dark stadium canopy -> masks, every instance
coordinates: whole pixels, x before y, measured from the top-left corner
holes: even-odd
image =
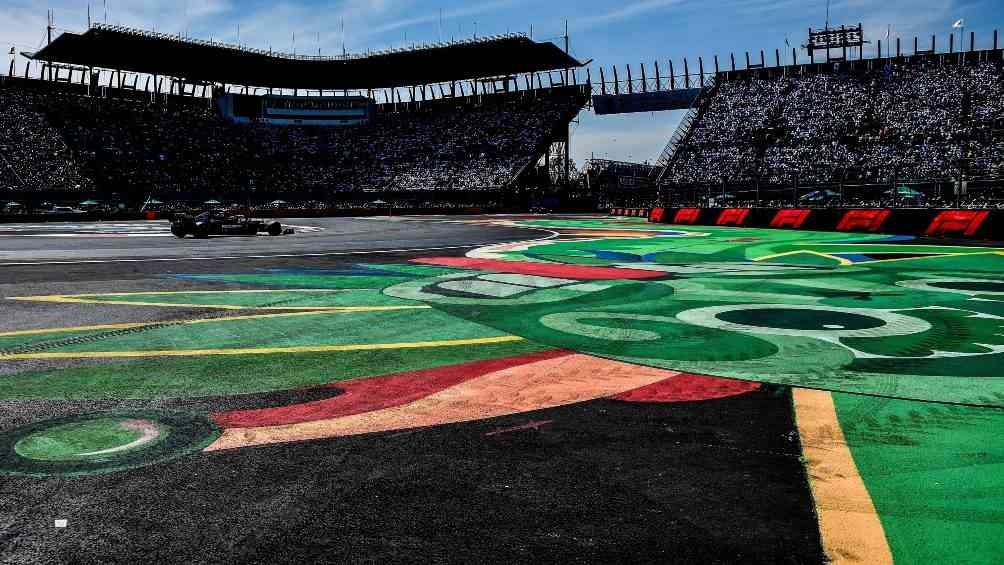
[[[33,55],[34,59],[66,64],[185,78],[192,81],[278,88],[325,89],[376,89],[536,72],[577,67],[582,65],[551,42],[537,43],[521,35],[494,36],[478,40],[440,44],[407,50],[388,50],[360,56],[334,57],[317,57],[284,55],[115,26],[97,25],[82,34],[64,33],[47,46]]]

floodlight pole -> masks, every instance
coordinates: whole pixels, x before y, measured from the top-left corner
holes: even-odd
[[[568,22],[566,18],[565,22],[564,45],[564,51],[566,56],[569,55],[569,43],[568,26]],[[566,67],[565,76],[565,84],[567,85],[569,81],[568,78],[568,70]]]
[[[50,8],[47,15],[47,45],[51,45],[52,41],[53,25],[53,13]],[[52,65],[51,61],[47,61],[48,73],[48,79],[51,83],[53,77],[52,76]]]
[[[564,149],[564,185],[567,190],[570,183],[570,145],[571,121],[566,126]],[[566,18],[565,23],[564,48],[566,56],[569,55],[569,46],[568,21]],[[565,73],[565,78],[564,83],[566,87],[569,83],[569,74],[570,70],[566,68]]]

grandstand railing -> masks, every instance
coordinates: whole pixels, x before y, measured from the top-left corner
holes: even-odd
[[[220,94],[227,94],[294,96],[307,98],[324,97],[365,96],[382,105],[393,104],[407,104],[508,93],[538,91],[566,87],[591,88],[588,70],[585,77],[577,68],[567,71],[546,71],[508,76],[423,84],[404,87],[370,90],[275,89],[228,84],[218,85],[192,82],[170,77],[95,68],[96,82],[91,82],[87,68],[27,61],[19,68],[15,59],[11,64],[7,74],[0,73],[0,78],[40,81],[79,87],[94,96],[107,91],[112,98],[127,91],[130,98],[145,95],[153,102],[159,97],[176,97],[209,100]]]
[[[715,77],[712,77],[707,85],[695,99],[656,162],[661,169],[657,180],[657,184],[661,183],[662,178],[674,160],[679,149],[689,137],[693,129],[693,126],[700,116],[705,102],[717,87],[718,83]]]
[[[870,44],[869,54],[859,49],[857,58],[852,55],[827,60],[809,56],[799,49],[790,47],[773,49],[773,57],[769,57],[769,50],[760,49],[758,54],[748,51],[737,59],[734,52],[722,61],[717,54],[710,58],[698,57],[695,65],[687,58],[681,58],[682,65],[675,65],[672,59],[666,60],[667,65],[661,67],[658,60],[647,68],[644,63],[636,65],[636,69],[629,65],[600,68],[590,74],[600,80],[592,81],[593,94],[652,92],[700,87],[713,77],[726,80],[760,72],[786,72],[823,65],[843,64],[914,57],[955,55],[964,58],[991,55],[1000,59],[1002,47],[997,30],[993,30],[988,41],[979,48],[975,33],[970,31],[968,45],[964,45],[961,37],[951,32],[948,41],[938,41],[936,36],[931,36],[928,48],[923,48],[919,37],[914,37],[912,53],[903,48],[903,38],[880,40]]]
[[[529,90],[521,89],[476,92],[465,89],[459,90],[458,96],[414,97],[401,100],[378,102],[375,109],[379,113],[392,113],[416,111],[443,104],[476,105],[510,99],[516,100],[526,97],[545,97],[563,93],[574,93],[586,96],[589,88],[588,84],[567,85],[557,82],[545,84],[540,81],[532,83],[533,88]],[[134,100],[138,102],[155,103],[165,103],[173,105],[204,105],[212,102],[211,98],[177,94],[154,93],[138,88],[120,88],[112,86],[103,86],[95,91],[85,84],[65,81],[48,81],[43,70],[38,77],[7,76],[0,74],[0,87],[7,85],[50,90],[82,95],[89,95],[105,98]]]

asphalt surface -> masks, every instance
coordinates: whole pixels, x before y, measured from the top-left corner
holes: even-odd
[[[483,244],[546,236],[547,231],[462,224],[459,216],[416,220],[405,218],[356,218],[278,219],[283,225],[294,227],[294,235],[271,237],[263,235],[251,237],[229,236],[199,240],[191,238],[178,239],[170,235],[168,221],[88,223],[0,224],[0,266],[18,266],[25,263],[99,261],[131,259],[164,260],[200,260],[218,258],[258,258],[276,256],[304,256],[350,252],[402,250]]]
[[[419,218],[367,218],[279,219],[283,224],[294,226],[295,234],[275,237],[262,235],[250,237],[230,236],[197,240],[192,238],[178,239],[170,235],[168,222],[8,224],[0,226],[0,284],[49,284],[70,283],[74,286],[91,279],[104,280],[114,277],[133,279],[158,274],[212,272],[224,267],[231,272],[259,267],[324,266],[338,260],[387,259],[415,253],[443,255],[493,243],[550,237],[552,233],[546,230],[468,224],[461,217]]]
[[[768,388],[754,394],[711,402],[670,405],[642,405],[604,400],[463,424],[261,448],[192,455],[169,463],[120,473],[63,480],[12,478],[0,486],[0,516],[12,521],[0,542],[9,544],[8,558],[17,563],[124,562],[305,563],[822,563],[824,559],[797,439],[791,438],[791,397],[782,390]],[[72,526],[64,531],[51,529],[53,516],[72,517]]]
[[[662,562],[821,563],[824,559],[797,436],[793,434],[791,392],[784,387],[765,387],[758,393],[698,404],[648,405],[602,400],[462,424],[285,445],[195,454],[162,464],[112,474],[74,477],[0,476],[0,563],[180,562],[261,563],[344,562],[503,563]],[[548,231],[458,223],[461,217],[437,220],[337,219],[291,221],[314,229],[283,237],[215,238],[204,241],[157,236],[87,235],[90,226],[27,226],[1,235],[0,297],[214,288],[215,283],[185,281],[170,274],[251,271],[266,268],[345,268],[357,263],[405,262],[414,257],[460,255],[483,244],[549,237]],[[0,401],[0,430],[96,411],[195,409],[206,412],[280,405],[312,400],[311,392],[285,391],[280,393],[187,399]],[[178,317],[178,313],[115,305],[30,303],[0,300],[0,331],[119,322],[149,322],[151,316]],[[90,360],[0,364],[0,373],[88,364]],[[184,317],[212,316],[214,311],[192,308]],[[122,233],[143,232],[139,224],[111,228]],[[53,519],[70,519],[67,529],[53,528]]]

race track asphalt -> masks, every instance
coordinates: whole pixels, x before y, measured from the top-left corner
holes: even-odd
[[[290,236],[220,237],[198,240],[191,238],[180,240],[170,235],[168,221],[23,224],[0,224],[0,265],[9,266],[48,262],[110,261],[127,259],[164,260],[201,260],[215,258],[233,258],[287,256],[306,256],[331,253],[439,248],[453,246],[475,246],[489,243],[546,236],[548,232],[541,230],[465,224],[460,217],[427,218],[419,221],[403,218],[358,218],[278,219],[283,225],[293,227],[296,233]]]
[[[998,359],[1001,249],[944,248],[944,242],[875,243],[867,257],[858,243],[832,243],[833,234],[654,226],[639,218],[551,217],[517,225],[509,217],[290,219],[295,235],[176,240],[163,222],[0,224],[0,563],[302,563],[306,562],[453,563],[812,563],[983,562],[1003,549],[999,464],[1002,393],[993,373]],[[874,373],[842,377],[847,355],[800,355],[833,342],[804,339],[788,330],[824,324],[823,330],[861,331],[874,341],[857,344],[897,362],[866,355]],[[760,334],[711,331],[675,314],[709,308],[693,300],[741,304],[780,300],[771,319],[745,318]],[[934,290],[892,285],[910,277],[912,261],[943,273]],[[928,340],[949,351],[950,363],[922,371]],[[907,317],[875,321],[886,309],[941,304]],[[748,377],[724,372],[747,362],[759,363]],[[957,309],[968,292],[991,297]],[[881,339],[872,326],[907,329]],[[835,302],[823,311],[798,301]],[[488,246],[535,240],[537,245]]]
[[[294,444],[196,454],[116,473],[75,476],[0,476],[0,561],[13,563],[146,562],[609,562],[627,558],[640,562],[734,561],[755,562],[820,562],[822,555],[808,487],[800,465],[797,441],[792,443],[790,397],[766,388],[755,395],[682,409],[656,405],[644,407],[603,400],[439,427]],[[285,269],[335,272],[359,265],[401,264],[422,256],[461,256],[473,246],[554,236],[546,230],[464,223],[464,218],[376,219],[293,220],[289,223],[320,228],[285,237],[213,238],[203,241],[149,235],[149,223],[105,227],[100,235],[86,234],[96,226],[21,226],[0,236],[0,297],[254,288],[262,287],[184,278],[202,273],[251,273]],[[308,403],[340,392],[309,389],[233,395],[152,395],[123,393],[124,399],[0,399],[0,433],[97,413],[209,413]],[[123,323],[145,324],[220,315],[210,308],[160,309],[125,305],[1,301],[0,331]],[[0,363],[0,379],[25,373],[101,368],[95,362],[71,359]],[[245,368],[248,380],[282,368],[250,357]],[[57,337],[18,350],[45,351],[71,343]],[[200,378],[214,379],[212,364],[200,370]],[[500,355],[505,346],[489,346],[485,355]],[[741,450],[712,446],[720,443],[749,446]],[[69,520],[67,529],[52,527],[59,518]],[[108,331],[98,339],[114,339],[120,332]]]

